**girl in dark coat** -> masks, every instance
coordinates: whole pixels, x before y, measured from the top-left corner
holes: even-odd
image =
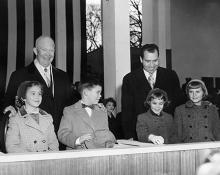
[[[208,94],[207,89],[203,81],[196,79],[192,79],[187,85],[186,89],[186,93],[189,99],[186,103],[176,108],[175,113],[174,122],[175,120],[177,138],[180,143],[182,142],[187,143],[192,142],[196,142],[213,141],[220,140],[220,122],[216,106],[205,100],[205,99]]]
[[[148,95],[145,102],[145,106],[150,105],[150,109],[145,113],[138,115],[137,120],[136,130],[137,132],[138,140],[142,142],[151,142],[155,144],[161,144],[174,142],[172,141],[173,131],[173,119],[171,115],[163,111],[164,105],[168,105],[168,100],[167,93],[164,91],[158,88],[151,90]]]

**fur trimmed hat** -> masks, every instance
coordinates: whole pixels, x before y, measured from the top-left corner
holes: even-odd
[[[208,95],[208,91],[205,84],[202,80],[198,79],[191,79],[193,80],[189,81],[186,87],[186,93],[188,96],[189,90],[190,89],[195,89],[201,87],[204,93],[204,97],[206,97]]]

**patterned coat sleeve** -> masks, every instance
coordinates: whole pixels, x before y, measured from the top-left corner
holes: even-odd
[[[212,127],[214,137],[218,142],[220,139],[220,121],[218,112],[216,107],[214,106],[212,106],[212,115],[213,113],[212,118],[212,123],[213,129]]]
[[[143,115],[138,115],[137,120],[136,128],[138,139],[138,141],[145,142],[149,142],[148,140],[149,134],[151,134],[149,131],[148,125],[147,121],[146,123],[144,117],[146,117],[142,114]]]
[[[173,140],[175,140],[175,142],[180,143],[182,142],[183,132],[182,134],[183,125],[182,127],[183,123],[182,119],[183,115],[182,117],[181,112],[179,109],[180,108],[176,108],[174,115],[174,131]]]
[[[72,127],[72,121],[71,123],[72,119],[71,118],[73,117],[71,112],[68,108],[64,108],[63,116],[61,120],[60,126],[58,132],[58,138],[60,142],[69,147],[74,148],[76,147],[75,141],[76,143],[77,136],[74,135]]]
[[[9,120],[8,129],[6,137],[6,148],[7,152],[11,153],[22,152],[26,152],[26,151],[23,146],[22,146],[20,142],[19,127],[17,121],[17,117],[11,117]]]
[[[50,118],[50,124],[48,128],[48,147],[49,151],[58,151],[59,149],[59,145],[54,129],[53,120],[51,115]]]

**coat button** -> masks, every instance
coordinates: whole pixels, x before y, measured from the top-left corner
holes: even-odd
[[[189,128],[192,128],[192,125],[190,125]]]
[[[192,139],[192,137],[189,138]]]
[[[208,138],[208,137],[204,137],[206,141]]]
[[[206,124],[205,128],[209,127],[207,126]]]
[[[188,115],[188,119],[189,118],[192,116]]]
[[[35,145],[37,142],[37,140],[35,140],[34,143]]]
[[[46,140],[42,140],[43,143],[46,143]]]
[[[205,115],[204,118],[207,118],[207,115]]]

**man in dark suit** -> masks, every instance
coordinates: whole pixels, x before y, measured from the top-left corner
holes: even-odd
[[[123,79],[122,90],[122,125],[124,133],[125,138],[128,139],[132,138],[136,140],[137,138],[136,129],[137,115],[146,112],[146,108],[144,106],[144,102],[146,98],[149,91],[154,88],[159,88],[167,92],[170,103],[169,107],[165,111],[169,113],[173,114],[174,110],[177,105],[181,104],[183,95],[181,90],[178,77],[175,71],[165,68],[159,67],[159,49],[157,45],[153,44],[147,44],[142,47],[140,60],[143,66],[143,68],[136,70],[125,75]]]
[[[36,56],[35,60],[29,65],[21,69],[14,71],[11,75],[7,89],[4,99],[4,108],[10,105],[14,106],[15,98],[18,87],[21,82],[30,80],[33,81],[39,81],[43,86],[43,93],[42,102],[40,108],[52,115],[56,134],[57,133],[62,115],[64,107],[71,104],[75,102],[74,97],[73,88],[71,88],[71,83],[69,80],[67,73],[61,70],[54,67],[51,63],[53,61],[55,52],[55,46],[54,42],[50,37],[46,36],[41,36],[36,40],[35,47],[33,50]],[[10,110],[13,112],[13,108],[8,107],[5,111]]]

